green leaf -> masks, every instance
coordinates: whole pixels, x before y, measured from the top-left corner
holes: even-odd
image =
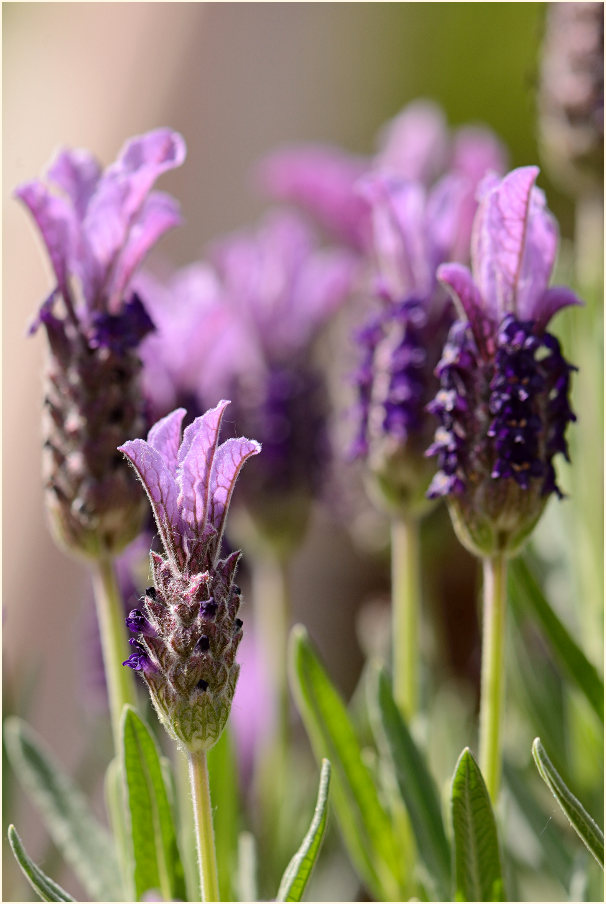
[[[122,717],[122,765],[126,789],[127,808],[130,815],[130,829],[134,867],[134,882],[135,896],[139,900],[144,893],[153,889],[159,890],[165,900],[185,898],[183,870],[177,844],[175,825],[164,780],[161,760],[154,737],[132,707],[125,706]]]
[[[213,804],[213,820],[220,896],[222,901],[235,901],[236,890],[234,883],[238,853],[237,844],[239,825],[239,791],[237,777],[237,763],[232,735],[228,726],[223,732],[219,740],[208,753],[208,764],[210,791]]]
[[[535,738],[532,747],[532,753],[541,776],[549,788],[574,829],[590,852],[603,869],[604,865],[604,837],[602,832],[577,799],[569,790],[551,762],[544,749],[539,738]]]
[[[36,805],[53,840],[93,900],[118,901],[122,898],[119,869],[112,838],[91,812],[86,798],[55,762],[52,756],[33,730],[17,717],[5,719],[5,745],[13,770]]]
[[[573,868],[573,858],[569,849],[562,840],[558,825],[553,822],[532,793],[525,778],[505,759],[503,766],[503,775],[507,788],[531,831],[541,840],[545,865],[562,885],[565,890],[568,886]]]
[[[29,883],[43,901],[61,901],[66,902],[75,900],[60,886],[51,879],[28,857],[21,840],[14,826],[10,825],[8,829],[8,839],[13,853]]]
[[[371,773],[364,763],[358,742],[344,704],[319,661],[311,645],[306,630],[300,625],[293,628],[290,640],[290,652],[291,682],[294,694],[316,756],[320,761],[326,757],[331,761],[333,770],[332,796],[342,836],[353,865],[377,900],[400,900],[403,884],[399,851],[388,814],[381,804]]]
[[[125,897],[132,898],[134,894],[132,888],[133,862],[128,828],[126,820],[126,810],[124,798],[124,789],[120,759],[116,757],[110,762],[106,771],[104,786],[106,807],[114,835],[115,845],[120,863],[120,867]]]
[[[505,896],[496,825],[489,795],[482,774],[469,749],[465,747],[458,761],[452,783],[451,805],[454,845],[455,888],[457,901],[505,901]]]
[[[376,723],[374,727],[379,748],[393,765],[399,791],[408,813],[420,856],[426,865],[431,879],[441,900],[448,900],[451,875],[451,855],[442,817],[440,802],[434,782],[393,697],[390,683],[384,669],[375,668],[374,682],[370,692],[378,702],[378,707],[369,705],[371,716]]]
[[[288,865],[283,875],[276,900],[300,902],[319,853],[326,826],[328,797],[331,769],[330,761],[323,759],[317,801],[310,828],[306,834],[300,847]]]
[[[547,601],[528,566],[522,558],[518,558],[510,564],[511,598],[512,604],[522,611],[526,610],[532,612],[550,646],[554,656],[571,682],[575,684],[584,695],[603,723],[604,717],[604,684],[596,668],[589,660]]]

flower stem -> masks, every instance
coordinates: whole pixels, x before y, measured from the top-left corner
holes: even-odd
[[[419,548],[419,521],[415,518],[406,516],[392,519],[391,530],[392,599],[393,680],[394,698],[406,719],[411,719],[418,710],[418,653],[419,643],[418,632],[420,589]]]
[[[188,753],[189,763],[189,771],[193,800],[193,807],[201,891],[203,902],[216,902],[220,901],[219,894],[215,845],[206,750],[202,750],[195,753]]]
[[[506,558],[502,553],[483,559],[483,634],[480,721],[480,767],[493,803],[497,801],[501,767],[500,744],[500,729],[504,679],[504,657],[506,594]]]
[[[122,663],[127,656],[128,648],[127,643],[124,610],[114,570],[113,561],[110,556],[103,556],[97,560],[93,578],[94,591],[98,623],[100,632],[105,675],[107,685],[112,728],[115,750],[120,749],[120,723],[122,711],[125,704],[136,706],[136,691],[134,677],[130,669],[123,667]]]

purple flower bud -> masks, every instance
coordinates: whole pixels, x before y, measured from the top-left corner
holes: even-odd
[[[130,641],[136,652],[124,663],[142,673],[159,716],[171,736],[183,743],[191,751],[207,749],[217,741],[227,721],[239,671],[235,658],[241,635],[241,620],[236,617],[242,599],[233,579],[240,553],[232,553],[227,559],[219,560],[221,540],[235,481],[245,461],[260,451],[259,443],[241,438],[218,443],[222,417],[228,402],[224,401],[188,426],[181,437],[181,424],[186,411],[178,409],[154,425],[145,440],[133,440],[120,447],[135,469],[148,495],[164,547],[164,556],[151,552],[154,586],[147,591],[141,607],[130,612],[126,624],[139,635]]]
[[[511,172],[503,181],[487,183],[474,226],[473,274],[459,265],[442,266],[437,273],[450,290],[467,318],[454,323],[436,371],[442,387],[428,408],[440,423],[427,455],[437,456],[439,469],[428,491],[430,498],[447,497],[460,540],[480,556],[500,551],[513,552],[521,545],[539,517],[551,492],[561,495],[556,483],[552,459],[558,452],[568,457],[565,434],[568,424],[575,419],[568,400],[571,366],[563,359],[557,339],[544,329],[549,319],[562,305],[579,303],[570,290],[546,287],[555,258],[557,230],[540,192],[532,187],[538,171],[530,167]]]

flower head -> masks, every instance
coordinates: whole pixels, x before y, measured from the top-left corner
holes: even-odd
[[[490,178],[484,183],[472,235],[472,271],[458,264],[443,264],[438,271],[439,280],[451,291],[461,318],[453,325],[437,371],[442,386],[430,408],[441,423],[428,454],[438,454],[439,470],[430,488],[429,496],[447,496],[460,536],[469,547],[482,553],[500,550],[515,551],[536,522],[550,493],[558,492],[552,460],[556,453],[568,454],[564,435],[568,423],[574,418],[567,399],[572,368],[562,356],[558,340],[545,329],[552,316],[563,306],[580,303],[572,291],[562,287],[548,287],[557,249],[557,225],[545,205],[544,194],[534,186],[539,169],[526,167],[512,171],[502,180]]]
[[[151,552],[154,582],[140,606],[129,613],[126,624],[136,635],[130,642],[134,650],[124,664],[142,673],[160,718],[170,735],[183,742],[189,750],[205,749],[215,744],[227,720],[239,670],[235,657],[243,623],[237,616],[240,603],[240,589],[233,583],[240,552],[220,560],[221,540],[235,482],[245,460],[261,451],[258,442],[236,437],[218,445],[219,432],[227,401],[223,401],[193,422],[180,436],[185,409],[177,409],[153,426],[146,441],[137,438],[119,447],[133,466],[148,495],[164,551],[163,555]]]
[[[48,184],[36,179],[17,188],[16,195],[32,213],[48,251],[56,284],[41,308],[29,332],[45,327],[50,353],[46,370],[44,469],[51,523],[60,542],[71,550],[93,556],[118,553],[140,530],[143,510],[134,479],[115,449],[121,441],[144,430],[143,402],[138,381],[141,363],[136,351],[142,339],[155,328],[139,294],[132,290],[132,276],[155,241],[180,220],[177,204],[170,196],[150,190],[160,174],[184,161],[185,148],[181,136],[164,128],[128,141],[116,162],[103,173],[94,158],[85,151],[62,151],[48,170]]]

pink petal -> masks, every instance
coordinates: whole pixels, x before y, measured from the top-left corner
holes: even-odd
[[[184,432],[183,441],[179,450],[177,471],[178,501],[183,521],[201,535],[206,524],[211,493],[211,471],[215,455],[222,418],[229,401],[221,400],[217,406],[196,419]]]
[[[178,408],[154,424],[148,434],[147,441],[163,458],[171,474],[176,475],[179,448],[181,439],[181,431],[182,423],[187,411],[183,408]]]
[[[404,178],[430,185],[446,166],[448,151],[448,131],[444,115],[437,105],[429,101],[420,100],[409,104],[403,111],[384,127],[380,134],[380,149],[374,161],[374,168],[388,170]]]
[[[37,225],[47,249],[59,288],[63,292],[67,294],[70,256],[73,251],[77,226],[73,210],[65,200],[52,195],[41,181],[34,180],[17,188],[15,194],[29,209]]]
[[[129,140],[121,151],[116,161],[106,172],[105,177],[112,179],[117,177],[128,185],[128,202],[123,212],[126,217],[130,218],[138,211],[155,182],[162,173],[180,166],[185,161],[186,149],[183,137],[178,133],[166,128],[160,128]]]
[[[532,188],[539,171],[537,167],[531,166],[514,170],[482,197],[474,223],[472,239],[472,268],[476,284],[484,301],[486,313],[494,323],[499,323],[507,312],[515,313],[518,284],[522,269]]]
[[[478,348],[483,352],[486,348],[486,336],[488,332],[485,316],[483,300],[468,268],[456,263],[440,265],[437,270],[437,278],[446,288],[453,299],[461,317],[470,323]]]
[[[366,233],[368,216],[364,202],[354,192],[355,183],[369,167],[369,161],[329,146],[315,145],[305,145],[279,150],[268,156],[258,168],[257,179],[273,199],[295,202],[317,219],[322,226],[335,236],[356,248],[362,247]]]
[[[86,150],[64,150],[57,157],[49,169],[47,174],[49,179],[56,183],[68,196],[80,221],[84,219],[86,209],[99,181],[101,170],[97,160]]]
[[[210,490],[210,506],[209,519],[217,531],[219,540],[217,546],[218,550],[223,531],[229,505],[237,477],[245,461],[250,457],[257,454],[262,450],[258,442],[242,438],[230,438],[218,448],[212,466]]]
[[[527,223],[524,250],[517,287],[516,300],[517,316],[521,319],[536,319],[535,308],[547,288],[555,262],[559,237],[557,222],[546,206],[544,193],[535,187],[531,192]]]
[[[117,312],[122,301],[127,287],[135,272],[150,249],[166,231],[180,224],[181,220],[179,205],[170,195],[155,191],[146,199],[138,216],[130,228],[125,244],[120,252],[110,290],[110,298],[107,307],[110,312]]]
[[[540,331],[544,330],[552,317],[561,309],[567,306],[584,304],[572,290],[566,287],[554,286],[546,290],[534,304],[532,319],[536,320],[537,324],[537,329]]]
[[[165,549],[172,562],[176,563],[180,545],[179,538],[182,533],[182,524],[177,503],[177,485],[163,454],[140,438],[127,442],[118,448],[131,462],[143,484],[149,498],[160,535]]]

